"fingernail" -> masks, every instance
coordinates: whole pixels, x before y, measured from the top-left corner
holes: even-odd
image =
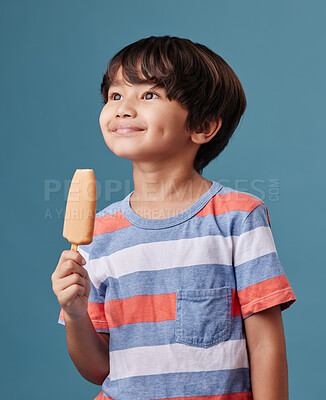
[[[86,264],[86,260],[84,259],[82,259],[82,265],[85,265]]]

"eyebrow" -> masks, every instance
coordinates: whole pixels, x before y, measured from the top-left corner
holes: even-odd
[[[113,80],[110,86],[110,87],[114,86],[115,87],[120,87],[125,85],[123,84],[125,84],[123,80],[119,79],[117,80]]]
[[[113,80],[110,86],[110,88],[113,87],[121,87],[125,85],[125,81],[124,81],[120,79],[117,79]],[[134,85],[140,86],[149,85],[152,83],[148,82],[143,82],[145,83],[136,84]],[[154,89],[154,87],[156,86],[154,85],[149,89]],[[161,87],[156,87],[155,89],[159,89]]]

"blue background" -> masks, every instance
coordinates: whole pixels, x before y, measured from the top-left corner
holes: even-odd
[[[239,190],[247,191],[262,198],[268,207],[277,250],[286,274],[298,299],[292,307],[283,313],[288,356],[290,399],[301,400],[323,397],[325,373],[325,340],[324,297],[325,262],[320,259],[325,243],[325,156],[325,31],[326,6],[324,1],[211,1],[167,0],[163,2],[138,0],[114,1],[71,1],[18,0],[11,2],[2,2],[0,14],[1,67],[0,84],[2,214],[1,219],[2,274],[1,279],[1,397],[8,399],[93,399],[101,389],[84,380],[76,370],[66,350],[65,329],[57,323],[59,305],[52,291],[50,278],[63,250],[70,247],[62,235],[66,195],[72,176],[76,168],[94,168],[99,189],[98,210],[124,197],[132,190],[132,165],[130,161],[116,157],[106,146],[99,127],[98,118],[102,106],[99,87],[108,61],[121,48],[141,38],[156,35],[180,36],[205,44],[224,58],[237,73],[245,89],[248,105],[245,115],[224,153],[204,170],[203,176]]]

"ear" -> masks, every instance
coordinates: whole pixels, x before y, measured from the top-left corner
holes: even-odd
[[[203,144],[208,142],[213,139],[213,138],[217,133],[220,129],[222,125],[222,120],[223,119],[219,118],[216,120],[214,120],[210,122],[205,121],[205,123],[200,128],[196,130],[191,134],[191,138],[193,142],[199,144]]]

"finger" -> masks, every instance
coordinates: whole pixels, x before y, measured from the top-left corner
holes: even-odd
[[[73,273],[58,280],[57,281],[54,288],[55,292],[58,293],[75,284],[85,287],[86,283],[86,279],[85,279],[78,274],[77,273]]]
[[[66,276],[68,276],[71,274],[75,273],[79,274],[82,278],[86,278],[88,275],[86,269],[79,264],[72,260],[68,260],[66,261],[60,265],[58,265],[56,273],[56,279],[61,279]]]
[[[60,295],[58,299],[62,307],[71,305],[77,296],[83,296],[85,292],[85,288],[79,285],[75,284],[70,286],[60,293]]]
[[[79,252],[77,252],[70,250],[64,250],[61,254],[58,264],[60,264],[68,260],[72,260],[81,265],[85,265],[86,263],[86,261]]]

